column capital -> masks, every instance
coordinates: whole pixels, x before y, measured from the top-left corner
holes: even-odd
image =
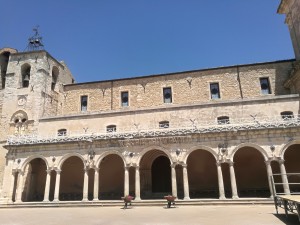
[[[135,166],[135,169],[138,170],[140,169],[140,166],[136,165],[138,166]]]
[[[174,163],[170,165],[172,167],[170,168],[175,168],[177,164],[174,164]]]
[[[285,160],[283,159],[279,159],[277,160],[279,164],[284,164]]]
[[[57,174],[60,174],[62,171],[63,170],[57,169],[55,170]]]
[[[267,166],[271,164],[272,160],[267,160],[265,161],[264,161]]]
[[[217,166],[221,166],[222,162],[218,161],[216,163]]]
[[[49,174],[51,174],[52,170],[50,169],[46,169],[46,173]]]
[[[230,165],[228,166],[234,166],[234,162],[232,161],[231,161],[226,162]]]
[[[96,167],[94,167],[95,172],[99,172],[100,168]]]
[[[187,168],[187,164],[181,164],[183,168]]]

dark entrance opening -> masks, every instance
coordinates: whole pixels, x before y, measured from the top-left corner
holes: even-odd
[[[171,172],[170,161],[167,157],[163,156],[158,156],[153,162],[151,170],[152,172],[152,192],[155,193],[166,193],[170,194],[172,193],[171,184]]]

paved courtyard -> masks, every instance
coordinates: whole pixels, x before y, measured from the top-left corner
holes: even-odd
[[[186,224],[191,225],[195,224],[200,225],[218,225],[222,224],[227,225],[281,225],[279,224],[299,225],[298,216],[291,214],[288,219],[285,218],[283,210],[279,210],[281,215],[277,216],[273,206],[252,206],[182,206],[175,208],[168,209],[160,206],[146,207],[134,207],[125,210],[118,207],[95,207],[49,208],[42,208],[0,209],[0,225],[75,225],[79,224],[90,225],[105,225],[109,224],[128,225],[138,224],[145,225],[149,225]]]

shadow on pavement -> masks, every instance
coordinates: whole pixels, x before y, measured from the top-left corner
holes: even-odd
[[[287,218],[286,215],[284,213],[280,213],[278,214],[272,214],[285,224],[288,225],[299,225],[300,223],[298,217],[298,215],[296,214],[289,214]]]

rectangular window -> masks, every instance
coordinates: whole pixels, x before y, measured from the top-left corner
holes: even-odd
[[[219,99],[220,97],[219,83],[211,83],[210,86],[211,99]]]
[[[269,78],[260,78],[261,94],[267,95],[265,94],[271,94],[270,84],[269,82]]]
[[[129,106],[129,97],[128,92],[121,92],[121,103],[122,107],[125,107]]]
[[[89,96],[81,96],[81,111],[87,111],[88,97]]]
[[[163,93],[164,103],[172,103],[172,91],[170,87],[166,87],[168,88],[163,88]]]

